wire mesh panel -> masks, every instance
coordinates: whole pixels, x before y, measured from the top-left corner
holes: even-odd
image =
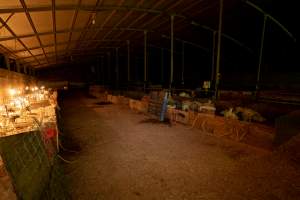
[[[47,155],[45,151],[45,148],[39,132],[29,132],[23,134],[13,135],[8,137],[4,137],[0,139],[0,147],[1,155],[3,159],[7,169],[13,181],[13,184],[16,190],[17,196],[21,199],[39,199],[41,196],[48,183],[51,168],[50,167]]]

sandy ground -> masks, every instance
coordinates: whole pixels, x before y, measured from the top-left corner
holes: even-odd
[[[110,200],[125,199],[131,200],[138,199],[205,199],[209,200],[236,199],[268,199],[272,200],[283,199],[300,199],[300,172],[299,165],[293,163],[278,153],[270,153],[241,144],[208,135],[197,130],[193,130],[186,126],[180,125],[170,126],[166,124],[152,123],[147,122],[148,116],[140,114],[118,105],[97,105],[97,100],[84,97],[84,95],[66,96],[62,105],[64,121],[65,148],[79,151],[75,153],[66,153],[62,156],[73,163],[65,165],[66,180],[73,199],[85,199],[89,200],[98,199]]]

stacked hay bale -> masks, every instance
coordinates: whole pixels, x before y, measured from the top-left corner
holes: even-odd
[[[149,96],[145,96],[141,99],[143,100],[139,100],[129,99],[129,105],[130,109],[135,110],[139,112],[146,113],[148,112],[149,102]]]
[[[97,98],[102,98],[103,94],[104,94],[106,89],[105,88],[104,86],[98,85],[93,85],[89,87],[89,94]]]

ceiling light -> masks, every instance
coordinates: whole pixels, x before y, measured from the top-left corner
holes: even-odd
[[[16,89],[9,89],[8,91],[9,95],[13,96],[16,95],[17,92]]]
[[[200,25],[194,21],[193,22],[192,20],[191,25],[198,26]]]
[[[94,25],[96,22],[96,13],[93,13],[92,16],[92,24]]]

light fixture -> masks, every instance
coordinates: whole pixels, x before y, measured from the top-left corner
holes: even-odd
[[[197,22],[193,21],[189,24],[196,26],[200,26],[199,25]]]
[[[9,95],[11,96],[15,96],[17,92],[16,89],[14,89],[10,88],[8,91]]]
[[[96,22],[96,13],[92,13],[92,24],[94,25]]]

